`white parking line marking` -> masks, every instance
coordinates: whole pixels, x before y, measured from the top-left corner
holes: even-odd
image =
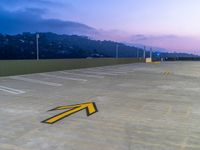
[[[0,86],[0,91],[9,92],[7,93],[16,94],[23,94],[27,92],[24,91],[15,89],[3,86]]]
[[[109,73],[120,74],[127,74],[127,72],[125,71],[121,71],[110,69],[102,69],[97,71],[104,71]]]
[[[15,76],[11,77],[8,77],[12,79],[24,81],[33,83],[37,83],[46,85],[51,86],[58,86],[56,87],[61,86],[63,85],[61,84],[50,82],[42,81],[40,80],[27,78],[19,76]]]
[[[120,74],[109,73],[103,72],[89,71],[81,71],[85,73],[93,74],[106,75],[110,75],[115,76]]]
[[[75,75],[89,77],[100,78],[101,79],[105,77],[103,76],[94,75],[84,74],[74,73],[62,71],[60,71],[60,73],[72,75]]]
[[[45,73],[41,73],[40,75],[48,77],[51,77],[55,78],[68,80],[79,81],[85,82],[89,80],[77,78],[72,78],[60,76],[47,74]]]

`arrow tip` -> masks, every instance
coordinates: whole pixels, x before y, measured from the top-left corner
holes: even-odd
[[[90,112],[88,107],[86,110],[87,114],[87,116],[89,116],[93,114],[98,112],[98,110],[95,102],[91,102],[90,104],[92,104],[94,108],[93,107],[94,111],[92,112]]]

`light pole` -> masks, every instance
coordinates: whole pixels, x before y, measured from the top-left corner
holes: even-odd
[[[137,48],[137,60],[139,57],[139,48]]]
[[[117,43],[116,48],[116,59],[120,58],[119,57],[119,45]]]
[[[144,45],[144,50],[143,53],[144,51],[143,56],[144,60],[146,57],[146,47]]]
[[[37,56],[37,60],[39,60],[39,48],[38,39],[40,38],[38,32],[36,35],[36,44]]]

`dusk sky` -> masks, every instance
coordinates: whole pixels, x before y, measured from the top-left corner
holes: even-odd
[[[179,51],[190,51],[193,53],[198,53],[198,49],[200,52],[200,0],[0,0],[0,6],[1,10],[0,15],[0,19],[6,16],[7,12],[11,18],[13,14],[25,13],[37,16],[41,19],[55,19],[61,21],[71,21],[81,23],[102,31],[105,38],[107,36],[114,40],[122,41],[139,44],[143,44],[166,48],[172,51],[178,50]],[[16,17],[13,22],[4,22],[4,25],[9,24],[15,24]],[[15,15],[19,17],[21,15]]]

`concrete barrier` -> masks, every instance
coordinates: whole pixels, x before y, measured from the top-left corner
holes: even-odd
[[[32,60],[1,60],[0,63],[0,76],[7,76],[16,75],[27,74],[45,72],[56,71],[63,70],[76,69],[81,68],[85,68],[102,66],[111,65],[122,64],[140,62],[144,62],[144,60],[143,59],[131,58],[121,58],[117,59],[113,58],[99,58],[97,59],[71,59],[51,60],[38,60],[40,61]]]

